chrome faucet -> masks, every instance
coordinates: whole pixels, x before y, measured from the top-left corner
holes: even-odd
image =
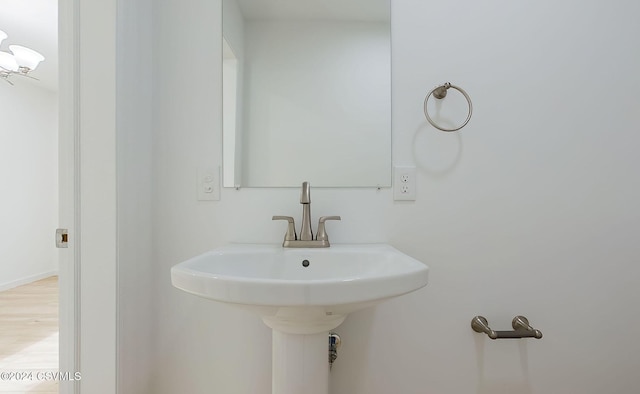
[[[294,218],[287,216],[273,216],[272,220],[286,220],[289,224],[284,238],[283,247],[306,248],[310,248],[329,247],[330,245],[325,227],[325,221],[330,220],[341,220],[340,216],[326,216],[320,217],[316,236],[314,236],[311,226],[311,222],[310,207],[311,203],[310,192],[310,184],[305,181],[302,186],[300,202],[303,206],[301,229],[300,230],[300,236],[296,235]]]

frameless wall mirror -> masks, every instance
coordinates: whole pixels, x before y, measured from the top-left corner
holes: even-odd
[[[306,179],[315,187],[387,187],[391,182],[391,109],[390,0],[223,0],[223,183],[225,187],[298,187]]]

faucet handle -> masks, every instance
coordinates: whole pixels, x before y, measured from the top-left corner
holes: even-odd
[[[273,215],[272,220],[284,220],[288,221],[288,225],[287,232],[286,232],[284,240],[287,241],[292,241],[297,239],[297,236],[295,230],[294,218],[289,216],[274,216]]]
[[[328,220],[341,220],[341,216],[323,216],[319,218],[319,220],[317,232],[317,238],[315,238],[319,241],[327,241],[328,243],[328,236],[325,229],[325,221]]]

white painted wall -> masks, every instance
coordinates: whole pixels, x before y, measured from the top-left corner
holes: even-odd
[[[152,359],[150,355],[153,344],[150,333],[154,330],[152,297],[153,291],[152,224],[152,107],[153,103],[152,72],[148,68],[152,61],[152,23],[151,0],[117,0],[118,18],[116,62],[117,66],[116,81],[117,194],[117,234],[118,254],[117,277],[117,355],[118,393],[148,393],[150,384]],[[144,72],[131,72],[131,70],[147,70]]]
[[[80,324],[78,369],[82,374],[82,380],[77,383],[82,393],[107,394],[117,392],[117,365],[116,350],[119,331],[118,299],[128,294],[118,294],[118,263],[122,254],[118,237],[123,228],[118,228],[118,214],[125,211],[118,203],[121,178],[118,167],[123,161],[118,150],[120,120],[119,105],[123,102],[118,83],[119,73],[125,72],[119,57],[116,29],[120,27],[117,0],[65,0],[64,11],[66,22],[74,21],[74,28],[62,35],[66,45],[71,45],[76,56],[70,64],[77,71],[72,85],[61,86],[65,99],[74,98],[74,119],[65,118],[68,127],[77,128],[76,143],[80,171],[76,174],[75,185],[79,194],[75,214],[80,216],[74,223],[80,248],[75,248],[74,263],[78,266],[80,284],[76,314]],[[63,53],[70,53],[66,46]],[[123,320],[128,316],[123,312]],[[136,328],[130,327],[132,333]]]
[[[57,138],[58,134],[57,119],[57,95],[17,76],[14,80],[15,87],[0,80],[0,111],[2,122],[0,129],[0,178],[2,185],[0,196],[0,290],[6,289],[49,276],[57,272],[57,260],[54,239],[54,233],[57,223]]]
[[[332,239],[342,242],[386,241],[431,266],[430,283],[425,289],[349,317],[338,330],[344,344],[332,373],[331,394],[514,393],[629,393],[637,391],[640,347],[634,328],[640,324],[637,303],[640,290],[640,210],[638,109],[640,105],[640,56],[637,51],[639,4],[626,1],[596,2],[564,1],[510,2],[505,0],[441,2],[393,1],[393,162],[418,165],[418,200],[414,203],[393,203],[391,190],[313,189],[313,214],[339,214],[344,219],[330,228]],[[200,393],[269,394],[271,334],[255,315],[188,295],[170,286],[170,266],[206,250],[233,241],[280,242],[284,228],[270,220],[271,214],[300,215],[297,189],[224,189],[220,202],[196,202],[194,186],[196,167],[221,163],[219,1],[154,1],[153,230],[153,302],[154,318],[151,394]],[[475,115],[459,135],[441,133],[428,126],[421,111],[425,92],[447,80],[464,87],[474,100]],[[495,327],[506,330],[514,315],[523,314],[545,334],[543,340],[493,341],[470,330],[470,319],[480,313]],[[185,58],[198,66],[195,73],[185,78]]]

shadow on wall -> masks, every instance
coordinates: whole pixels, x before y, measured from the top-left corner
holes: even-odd
[[[371,332],[377,308],[367,308],[350,314],[342,325],[333,330],[340,335],[342,340],[342,345],[340,349],[334,366],[338,366],[338,362],[351,367],[349,368],[333,368],[331,375],[336,376],[330,379],[330,392],[340,392],[349,393],[362,392],[367,387],[360,387],[367,382],[370,374],[370,368],[368,362],[370,358],[369,352],[376,347],[372,344]],[[340,390],[335,386],[335,382],[341,382]],[[343,373],[348,374],[347,378],[337,377]],[[356,333],[352,336],[348,333]]]
[[[476,348],[478,377],[476,394],[532,394],[528,362],[527,342],[518,340],[496,341],[490,339],[485,335],[474,335]],[[519,358],[519,362],[514,361]]]
[[[418,168],[430,175],[437,177],[443,177],[454,171],[459,164],[462,158],[463,146],[462,138],[459,132],[445,132],[437,130],[425,121],[415,132],[412,145],[414,159]],[[453,122],[443,122],[442,126],[453,127]]]

